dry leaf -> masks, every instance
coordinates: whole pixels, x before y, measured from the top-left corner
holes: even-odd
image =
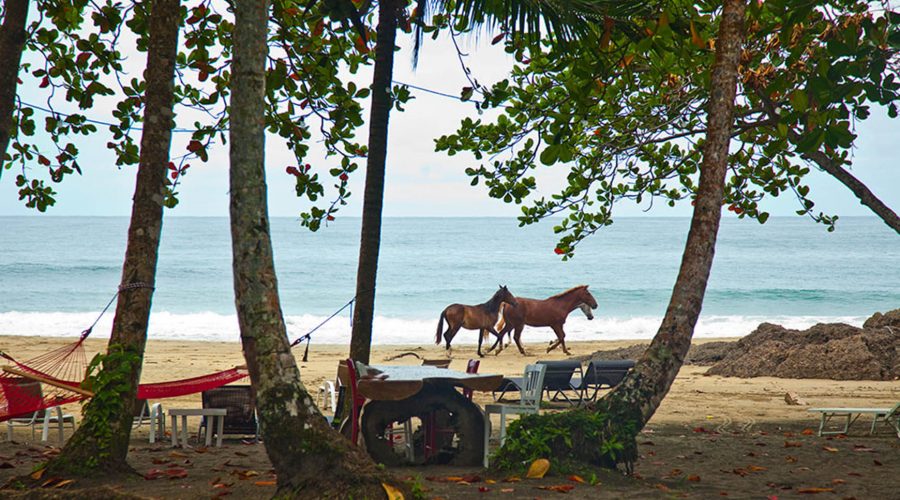
[[[264,480],[266,481],[256,481],[253,483],[257,486],[274,486],[276,485],[276,481]]]
[[[845,484],[846,482],[845,480],[841,479],[833,479],[832,482],[832,484],[838,485],[839,484]]]
[[[491,489],[485,486],[480,486],[478,489],[478,491],[482,493],[489,492],[490,490]]]
[[[785,448],[796,447],[802,447],[802,443],[801,442],[797,442],[786,441],[784,442],[784,446]]]
[[[514,488],[503,488],[499,490],[502,493],[511,493],[515,491]]]
[[[813,429],[809,428],[805,428],[801,433],[801,434],[809,436],[810,435],[814,435],[815,433],[815,431]]]
[[[753,472],[759,472],[768,470],[767,467],[751,465],[750,466],[749,464],[748,469]]]
[[[823,446],[823,449],[826,451],[834,453],[838,452],[840,450],[837,448],[827,446]]]
[[[8,462],[4,462],[0,463],[0,469],[6,469],[13,468],[15,467],[12,463]]]
[[[40,480],[43,475],[44,474],[46,469],[42,468],[30,474],[30,477],[35,480]]]
[[[567,493],[576,487],[572,485],[562,484],[564,485],[540,486],[535,487],[542,490],[559,492],[560,493]]]
[[[382,482],[382,486],[388,496],[388,500],[404,500],[404,495],[400,490],[393,486],[387,483]]]
[[[498,481],[491,479],[486,479],[485,482],[487,484],[494,484]]]
[[[579,483],[585,483],[585,480],[579,476],[574,474],[567,477],[571,481]]]
[[[689,475],[687,478],[688,481],[696,482],[700,482],[701,480],[700,476],[698,475]]]
[[[513,482],[517,482],[521,481],[521,478],[517,476],[510,476],[504,479],[503,478],[503,482],[511,483]]]
[[[655,487],[656,488],[664,492],[668,492],[672,490],[667,486],[661,483],[658,483],[654,485]]]
[[[790,463],[794,463],[798,461],[798,458],[793,456],[792,456],[789,455],[785,457],[786,462]]]
[[[61,488],[66,486],[75,482],[75,480],[71,479],[66,479],[68,480],[63,480],[53,486],[55,488]]]
[[[550,467],[550,462],[546,459],[543,458],[535,460],[530,466],[526,474],[527,479],[528,478],[536,479],[543,478],[545,474],[546,474]]]
[[[177,479],[184,478],[188,477],[188,473],[186,469],[180,468],[171,468],[165,471],[165,475],[170,479]]]
[[[815,494],[827,492],[834,492],[833,488],[809,487],[807,488],[802,488],[796,489],[797,493],[808,494]]]

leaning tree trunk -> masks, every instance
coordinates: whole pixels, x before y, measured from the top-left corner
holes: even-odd
[[[300,380],[300,374],[289,345],[279,299],[268,220],[265,175],[265,68],[267,53],[267,22],[268,2],[264,0],[237,0],[235,4],[234,53],[231,88],[230,205],[235,298],[243,350],[256,396],[260,425],[267,453],[277,474],[277,497],[322,498],[378,498],[384,496],[381,473],[365,453],[328,426]]]
[[[387,152],[389,118],[392,105],[390,91],[391,87],[396,34],[398,5],[396,0],[384,0],[379,2],[379,17],[375,50],[375,62],[372,86],[372,103],[369,128],[368,152],[356,290],[356,307],[353,314],[350,358],[365,363],[369,362],[371,345],[378,260],[380,247],[386,156]]]
[[[18,83],[18,75],[21,58],[26,40],[26,25],[29,6],[29,0],[4,0],[5,17],[0,28],[0,61],[4,61],[0,68],[0,176],[2,174],[6,151],[13,131],[13,115]]]
[[[56,459],[47,464],[51,472],[88,474],[127,469],[126,459],[133,420],[133,413],[146,339],[157,261],[163,214],[163,200],[167,189],[166,178],[174,116],[174,72],[181,18],[179,0],[153,0],[149,22],[149,42],[147,59],[144,127],[141,139],[140,159],[119,296],[107,353],[94,387],[95,397],[86,405],[83,422]]]
[[[744,0],[726,0],[720,22],[715,61],[711,73],[707,136],[703,151],[700,180],[691,224],[680,268],[667,310],[660,327],[649,347],[623,382],[606,397],[595,404],[594,409],[608,415],[608,424],[612,434],[626,447],[617,459],[630,467],[636,457],[635,435],[651,418],[671,387],[688,351],[695,326],[699,316],[713,260],[722,207],[737,80],[737,69],[743,38]]]
[[[716,55],[711,75],[708,109],[708,129],[694,211],[681,265],[667,310],[660,327],[650,346],[637,363],[628,377],[597,406],[608,408],[609,413],[631,416],[635,433],[642,428],[653,415],[672,385],[688,351],[695,326],[699,316],[713,260],[722,207],[737,80],[737,69],[743,38],[743,24],[746,5],[744,0],[725,0],[716,47]]]

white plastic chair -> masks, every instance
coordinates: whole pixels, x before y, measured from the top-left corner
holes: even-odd
[[[523,386],[520,392],[520,401],[519,405],[507,404],[491,404],[485,405],[484,462],[485,469],[489,466],[489,442],[492,429],[490,415],[497,412],[500,416],[500,446],[505,441],[506,433],[506,414],[534,414],[538,413],[543,392],[543,382],[546,371],[546,365],[538,364],[526,365],[523,378]]]
[[[149,405],[148,401],[143,399],[136,402],[140,409],[139,414],[134,417],[132,428],[138,428],[146,422],[149,424],[149,443],[154,444],[158,434],[161,438],[165,438],[165,413],[160,403],[156,403]]]
[[[29,415],[8,420],[7,436],[8,440],[13,440],[13,428],[16,426],[31,426],[32,430],[32,440],[35,440],[35,427],[42,424],[42,429],[41,442],[47,442],[49,438],[49,426],[54,424],[58,426],[60,447],[64,442],[64,424],[69,423],[73,431],[75,430],[75,419],[74,415],[62,413],[61,407],[56,406],[42,410],[36,411]]]

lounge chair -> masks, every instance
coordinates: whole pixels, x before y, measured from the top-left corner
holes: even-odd
[[[819,436],[836,434],[847,434],[851,425],[863,415],[872,415],[872,421],[869,433],[871,435],[875,433],[876,427],[879,422],[886,423],[896,431],[898,438],[900,438],[900,402],[891,408],[816,408],[810,409],[807,411],[820,413],[820,423],[818,433]],[[844,417],[843,428],[836,430],[826,430],[825,427],[835,417]]]
[[[583,371],[580,361],[568,360],[562,360],[560,361],[538,361],[537,364],[541,364],[547,367],[545,376],[543,382],[543,390],[546,392],[548,401],[560,401],[560,397],[570,404],[576,404],[568,395],[567,391],[573,392],[573,397],[579,398],[580,392],[571,382],[573,377],[577,371],[579,378],[583,378]]]
[[[227,385],[202,392],[202,408],[225,408],[227,412],[224,421],[223,435],[252,435],[255,441],[259,439],[259,426],[256,414],[255,397],[251,385]],[[202,418],[200,426],[200,436],[207,423],[207,418]]]
[[[505,440],[506,434],[506,414],[534,414],[538,413],[543,392],[543,383],[547,367],[543,364],[526,365],[520,392],[520,401],[518,405],[508,404],[486,404],[484,410],[485,415],[484,454],[484,468],[489,467],[489,443],[492,425],[490,417],[492,413],[500,413],[500,441],[501,447]]]
[[[594,360],[589,362],[588,366],[581,379],[576,379],[572,381],[572,388],[580,393],[579,398],[580,402],[586,400],[591,401],[595,400],[600,389],[604,388],[609,389],[614,387],[620,383],[635,364],[635,360]]]
[[[452,360],[450,359],[425,359],[421,362],[423,366],[433,366],[439,368],[448,368]]]

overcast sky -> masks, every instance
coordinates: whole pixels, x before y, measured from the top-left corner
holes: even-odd
[[[394,111],[391,115],[384,210],[385,216],[516,216],[520,208],[488,198],[483,187],[472,188],[463,169],[476,164],[470,155],[449,156],[434,152],[434,139],[455,130],[462,118],[476,114],[473,104],[412,90],[414,98],[403,113]],[[117,168],[105,145],[108,139],[106,128],[101,126],[99,134],[80,144],[82,155],[79,162],[85,174],[71,176],[55,187],[58,192],[57,204],[47,212],[52,215],[96,215],[129,216],[136,167]],[[900,171],[897,167],[896,143],[900,135],[900,124],[877,109],[871,118],[860,127],[853,172],[895,211],[900,210]],[[210,156],[210,161],[205,164],[195,161],[179,188],[180,205],[165,216],[228,216],[227,148],[219,146]],[[467,83],[451,43],[447,40],[427,41],[417,71],[412,71],[409,55],[409,36],[402,35],[403,48],[395,57],[395,80],[456,95]],[[295,197],[293,179],[284,173],[285,166],[294,164],[293,158],[275,137],[268,137],[267,160],[270,212],[274,216],[296,216],[307,206]],[[824,173],[814,171],[809,178],[817,209],[843,216],[871,215],[843,186]],[[472,74],[483,84],[490,84],[504,77],[513,63],[499,46],[491,46],[484,37],[478,46],[464,44]],[[0,181],[0,215],[32,215],[38,213],[17,200],[16,168],[3,172]],[[365,163],[351,179],[352,202],[340,212],[346,216],[360,216]],[[544,169],[538,180],[544,184],[543,193],[549,195],[565,178],[565,169]],[[775,215],[792,215],[797,208],[797,201],[784,196],[764,206]],[[655,216],[690,216],[690,205],[685,203],[674,209],[659,205],[648,213]],[[327,176],[327,170],[338,163],[314,154],[309,162]],[[641,215],[646,207],[626,206],[617,206],[615,214],[622,216]],[[28,77],[22,93],[26,102],[34,95],[36,81]],[[172,150],[182,151],[190,134],[176,134]],[[98,110],[92,118],[110,122],[110,116]],[[371,78],[366,71],[355,78],[361,83]],[[365,137],[366,129],[359,129],[360,137]]]

